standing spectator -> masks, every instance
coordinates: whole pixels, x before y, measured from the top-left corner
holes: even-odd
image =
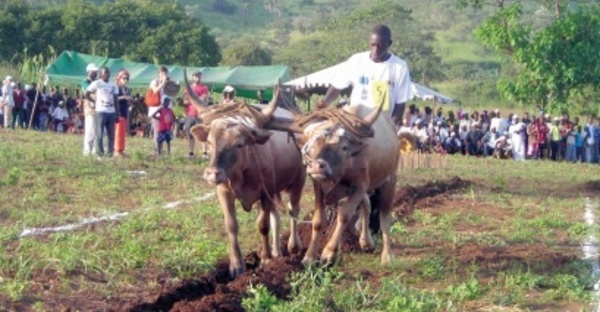
[[[519,117],[516,114],[512,116],[512,125],[508,129],[510,137],[512,149],[512,153],[513,159],[518,160],[525,160],[525,140],[526,132],[525,125],[519,121]]]
[[[576,147],[576,161],[584,162],[584,157],[583,153],[584,145],[583,138],[583,134],[581,125],[579,125],[577,120],[577,126],[572,127],[575,129],[576,133],[576,139],[575,143]]]
[[[118,88],[118,112],[115,136],[115,157],[121,157],[125,156],[124,152],[127,133],[127,123],[129,110],[129,106],[133,104],[133,98],[131,95],[131,89],[127,87],[130,77],[129,71],[121,69],[117,75],[116,80],[116,84]]]
[[[38,120],[38,125],[37,127],[39,131],[46,131],[48,127],[49,115],[49,111],[50,111],[49,107],[50,105],[48,100],[44,98],[43,94],[40,101],[39,106],[37,113],[38,115],[37,122]]]
[[[170,155],[171,152],[170,147],[170,143],[172,139],[172,130],[175,118],[172,110],[170,107],[171,105],[169,97],[164,97],[160,108],[153,114],[152,118],[158,121],[157,130],[158,128],[157,143],[158,141],[157,154],[160,156],[162,153],[162,146],[163,142],[167,142],[167,155]]]
[[[69,94],[69,90],[67,87],[63,87],[62,91],[62,95],[66,105],[66,108],[69,114],[73,114],[77,105],[77,101],[74,97]]]
[[[569,162],[573,162],[573,163],[577,161],[577,130],[574,128],[570,128],[566,135],[566,151],[565,160]]]
[[[84,96],[89,101],[94,101],[90,94],[95,93],[96,97],[95,102],[96,132],[96,151],[99,156],[104,154],[103,138],[105,130],[108,138],[108,155],[109,157],[113,156],[115,131],[116,114],[118,102],[117,98],[118,92],[118,87],[113,83],[109,81],[110,75],[110,70],[106,67],[102,67],[99,73],[99,79],[91,83],[87,89]]]
[[[590,118],[584,129],[584,138],[583,136],[585,153],[584,161],[588,163],[594,163],[596,158],[596,146],[597,142],[596,142],[594,134],[595,131],[593,123],[593,118]]]
[[[535,119],[534,122],[525,125],[528,139],[527,142],[528,146],[527,153],[528,158],[533,159],[537,158],[538,154],[539,143],[538,141],[539,135],[538,130],[539,132],[539,119]]]
[[[84,122],[83,155],[86,156],[97,153],[96,148],[96,133],[95,102],[92,98],[88,99],[84,95],[83,102]],[[80,85],[84,93],[88,88],[97,78],[97,73],[98,69],[94,63],[89,63],[86,68],[87,76]]]
[[[168,71],[167,66],[161,65],[158,71],[158,78],[151,81],[150,85],[150,89],[155,93],[159,93],[159,98],[162,99],[165,97],[164,88],[169,80]],[[155,153],[159,154],[158,153],[159,141],[158,143],[159,125],[159,120],[153,117],[157,111],[161,110],[161,105],[154,107],[148,107],[148,115],[151,120],[151,126],[152,130]],[[169,108],[172,108],[170,101],[169,102]]]
[[[536,131],[538,135],[537,139],[538,147],[538,152],[537,157],[541,159],[545,159],[545,152],[547,148],[547,145],[549,129],[547,125],[546,121],[544,117],[539,117],[537,120],[536,127]]]
[[[549,134],[550,136],[550,145],[551,153],[550,153],[552,161],[557,161],[559,157],[559,152],[561,140],[561,135],[559,126],[560,122],[560,118],[556,117],[555,116],[554,123],[550,128]]]
[[[13,96],[14,96],[12,84],[12,77],[7,75],[3,83],[2,90],[2,100],[4,111],[4,122],[3,124],[5,128],[9,127],[12,120],[12,111],[14,107],[14,100]]]
[[[33,129],[38,129],[39,107],[41,105],[42,99],[41,94],[37,88],[37,83],[32,83],[28,88],[26,85],[26,92],[25,111],[26,121],[29,127],[30,122]]]
[[[490,114],[490,128],[495,128],[498,134],[502,135],[504,134],[501,127],[502,126],[502,122],[501,113],[499,109],[495,109],[493,113]]]
[[[195,145],[195,140],[190,131],[191,127],[197,124],[199,120],[198,117],[198,110],[190,100],[186,90],[184,96],[185,115],[184,130],[185,134],[188,141],[188,156],[190,159],[194,157]],[[206,101],[208,97],[209,93],[208,87],[201,82],[201,76],[202,74],[199,70],[192,75],[193,80],[192,87],[194,94],[198,96],[201,100]],[[207,148],[206,143],[201,143],[203,153],[202,155],[203,159],[208,159]]]
[[[15,84],[13,92],[14,106],[12,114],[11,128],[15,129],[18,126],[23,129],[25,126],[25,119],[24,121],[25,116],[24,112],[25,98],[25,93],[21,86],[20,82]]]

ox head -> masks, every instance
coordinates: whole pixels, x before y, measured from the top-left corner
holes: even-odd
[[[357,136],[338,122],[334,120],[326,120],[316,121],[299,126],[298,123],[290,120],[286,121],[280,119],[276,119],[268,124],[264,128],[271,129],[284,130],[292,132],[299,133],[296,140],[301,147],[303,161],[307,169],[307,173],[315,180],[320,181],[338,182],[350,168],[360,168],[365,166],[366,159],[364,156],[364,152],[369,143],[368,138]],[[364,127],[371,127],[380,114],[381,108],[372,111],[361,119]]]
[[[190,130],[195,139],[201,142],[206,142],[210,156],[209,163],[204,172],[204,179],[209,183],[215,185],[223,183],[241,174],[247,166],[256,166],[253,162],[260,161],[259,156],[250,154],[253,145],[266,143],[272,134],[269,130],[261,129],[262,125],[252,118],[240,115],[226,115],[212,119],[195,126]],[[209,107],[191,90],[184,67],[184,79],[191,102],[199,109],[201,118],[204,113],[208,113]],[[267,106],[262,109],[262,114],[268,119],[275,111],[275,103],[278,93],[276,89],[273,101]]]

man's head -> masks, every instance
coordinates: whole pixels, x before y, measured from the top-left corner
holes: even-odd
[[[98,67],[93,63],[89,63],[86,67],[87,76],[92,80],[95,80],[97,77]]]
[[[107,67],[105,66],[101,68],[99,73],[100,79],[104,81],[104,82],[108,82],[110,77],[110,69]]]
[[[168,108],[171,102],[171,99],[169,97],[165,96],[162,101],[162,105],[164,108]]]
[[[370,57],[373,61],[378,63],[386,61],[390,57],[388,50],[392,43],[391,36],[391,31],[388,26],[384,25],[376,25],[372,30],[370,36]]]
[[[168,74],[169,72],[167,67],[163,65],[162,64],[159,68],[158,72],[159,78],[160,80],[164,80],[164,79],[168,78]]]
[[[195,83],[199,83],[201,82],[202,74],[200,71],[196,71],[198,72],[193,73],[192,78],[193,78],[193,82]]]

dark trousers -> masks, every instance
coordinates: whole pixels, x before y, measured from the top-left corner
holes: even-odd
[[[558,154],[560,141],[552,141],[550,142],[551,154],[551,158],[554,162],[555,161],[558,159]]]
[[[103,139],[105,132],[108,140],[108,155],[112,155],[114,152],[115,128],[116,117],[116,113],[97,112],[95,116],[96,120],[96,150],[99,156],[104,154]]]

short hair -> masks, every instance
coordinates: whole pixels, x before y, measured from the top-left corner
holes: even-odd
[[[159,67],[159,71],[164,73],[168,74],[169,72],[168,68],[164,65],[162,65]]]
[[[386,39],[387,41],[391,41],[391,31],[389,27],[385,25],[381,24],[376,26],[372,29],[371,34],[375,34],[382,38],[382,39]]]

